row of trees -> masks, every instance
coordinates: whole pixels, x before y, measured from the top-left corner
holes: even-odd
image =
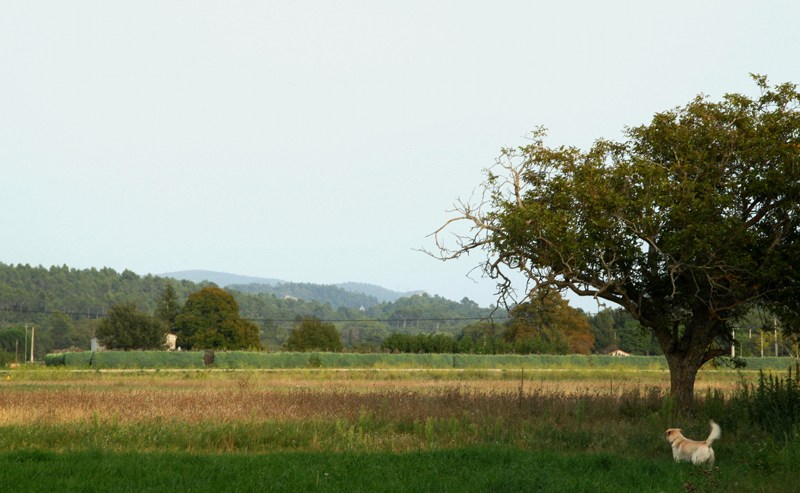
[[[434,320],[425,320],[426,330],[420,330],[419,321],[410,317],[435,315],[437,307],[454,305],[467,310],[481,310],[467,298],[458,303],[423,295],[389,304],[395,317],[386,321],[368,319],[366,311],[349,312],[350,318],[331,323],[317,317],[286,312],[287,320],[246,320],[240,314],[236,296],[248,296],[208,286],[188,295],[185,304],[172,283],[166,283],[151,312],[143,310],[133,303],[123,302],[112,306],[107,316],[99,320],[81,319],[75,320],[63,313],[46,314],[44,324],[38,325],[37,347],[84,348],[94,333],[106,347],[118,349],[162,348],[166,332],[178,333],[181,348],[245,349],[263,347],[281,347],[291,350],[369,351],[470,353],[485,354],[517,353],[582,354],[595,353],[604,354],[618,348],[633,354],[659,354],[659,346],[653,335],[622,309],[605,310],[591,316],[570,307],[557,292],[542,290],[525,302],[514,307],[506,317],[503,311],[493,318],[462,320],[460,331]],[[767,348],[767,354],[796,354],[795,341],[778,337],[774,325],[763,317],[742,320],[741,333],[737,340],[739,355],[759,355]],[[26,346],[25,332],[20,325],[0,330],[0,353],[19,355],[18,345]],[[317,306],[298,300],[284,301],[297,306]],[[766,334],[758,328],[770,329]]]
[[[187,349],[260,349],[259,335],[260,329],[256,324],[240,317],[238,304],[231,294],[217,287],[206,287],[190,295],[181,308],[175,290],[168,284],[159,301],[154,315],[140,312],[134,303],[121,303],[113,306],[106,317],[102,319],[96,333],[97,340],[108,349],[128,350],[133,349],[156,349],[164,346],[166,334],[172,331],[178,338],[180,347]]]
[[[334,309],[343,308],[353,308],[358,309],[362,307],[369,308],[380,303],[376,297],[358,292],[348,291],[338,286],[312,284],[314,283],[281,283],[274,285],[259,283],[251,283],[249,284],[238,284],[226,286],[231,290],[243,293],[272,295],[278,298],[312,300],[329,305]]]
[[[558,292],[542,290],[525,302],[514,307],[507,319],[475,321],[456,334],[441,332],[393,332],[376,339],[372,344],[362,344],[360,348],[349,342],[348,347],[353,350],[404,352],[501,354],[506,353],[530,354],[587,354],[621,349],[638,354],[652,354],[655,350],[655,342],[642,327],[622,310],[607,310],[588,318],[582,311],[571,308]],[[254,322],[240,318],[238,303],[230,293],[215,287],[206,287],[190,295],[182,307],[173,288],[168,285],[158,302],[153,317],[140,311],[132,303],[122,303],[114,306],[98,327],[97,336],[101,343],[110,349],[153,349],[163,346],[165,333],[169,331],[177,334],[180,347],[188,349],[258,349],[261,345],[259,337],[260,327]],[[311,316],[297,316],[283,346],[290,351],[340,351],[344,349],[343,335],[352,336],[353,328],[343,334],[334,324]]]
[[[382,342],[381,347],[384,351],[417,353],[526,354],[605,354],[618,349],[634,354],[645,355],[658,354],[657,342],[644,328],[622,309],[606,309],[591,317],[572,307],[555,291],[540,291],[527,301],[512,308],[507,319],[478,321],[469,325],[454,337],[447,334],[419,334],[393,333]]]
[[[180,298],[184,299],[201,286],[188,281],[167,280],[153,275],[141,276],[129,270],[120,273],[110,268],[75,269],[65,265],[48,267],[24,265],[11,265],[0,263],[0,309],[7,320],[13,320],[13,313],[37,314],[48,313],[63,313],[74,319],[87,318],[98,318],[107,313],[110,307],[119,303],[133,303],[144,311],[151,312],[155,309],[159,294],[163,291],[166,283],[170,283]],[[43,320],[34,320],[39,324]]]

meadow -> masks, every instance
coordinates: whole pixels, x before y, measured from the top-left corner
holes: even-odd
[[[756,425],[752,406],[759,380],[758,371],[721,368],[701,371],[697,386],[698,403],[694,416],[676,421],[666,370],[634,366],[601,368],[566,365],[560,369],[412,368],[182,369],[72,370],[66,367],[25,367],[0,374],[0,491],[592,491],[784,491],[793,480],[800,449],[791,434]],[[723,438],[716,444],[717,466],[712,469],[674,463],[663,433],[667,427],[681,426],[689,437],[705,438],[710,417],[722,424]],[[773,371],[783,374],[790,361],[782,360]]]

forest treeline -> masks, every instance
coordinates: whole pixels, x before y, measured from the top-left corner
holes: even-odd
[[[294,294],[316,295],[324,301],[271,292],[247,292],[229,289],[239,306],[241,317],[258,324],[262,345],[271,350],[283,349],[298,319],[314,318],[333,324],[340,334],[345,350],[357,351],[499,353],[601,354],[617,349],[643,355],[661,353],[655,340],[621,309],[607,309],[591,315],[570,307],[560,296],[543,297],[515,307],[509,312],[492,307],[484,308],[466,297],[458,302],[423,293],[389,302],[361,304],[359,296],[349,298],[342,288],[298,284],[303,288]],[[35,357],[40,360],[49,352],[68,349],[87,350],[101,320],[113,306],[125,303],[134,305],[144,313],[154,313],[167,287],[171,286],[181,303],[208,284],[148,275],[141,276],[129,270],[119,272],[109,268],[83,270],[62,266],[9,265],[0,263],[0,351],[6,361],[29,350],[28,328],[36,328]],[[762,351],[765,344],[761,333],[760,342]],[[751,346],[750,353],[756,353],[759,349]]]
[[[36,354],[42,356],[52,350],[71,348],[87,349],[101,319],[114,305],[131,302],[144,312],[153,313],[167,286],[172,285],[181,303],[208,284],[148,275],[142,276],[129,270],[118,272],[110,268],[77,269],[66,266],[43,266],[0,264],[0,349],[13,350],[15,340],[25,340],[25,326],[36,327]],[[296,318],[311,317],[334,322],[347,347],[373,346],[377,348],[385,337],[395,331],[414,333],[430,331],[456,334],[466,325],[476,320],[504,315],[491,308],[482,308],[466,297],[459,303],[437,296],[421,295],[404,298],[391,302],[375,303],[373,297],[347,292],[338,286],[293,285],[293,295],[280,295],[267,292],[255,293],[229,289],[239,304],[241,316],[258,324],[261,329],[261,339],[267,348],[279,349],[285,342]],[[302,299],[299,295],[322,299]],[[20,353],[24,347],[20,341]]]

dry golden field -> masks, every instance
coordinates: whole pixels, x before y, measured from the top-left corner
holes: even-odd
[[[157,419],[193,423],[211,420],[219,422],[355,419],[368,410],[391,420],[408,421],[429,418],[442,418],[463,413],[497,413],[510,408],[518,410],[520,402],[558,405],[567,412],[569,405],[585,399],[609,403],[645,395],[667,395],[669,374],[658,370],[619,371],[485,370],[416,370],[164,371],[59,371],[12,372],[0,384],[0,425],[43,423],[51,424],[85,422],[94,419],[113,419],[119,423],[132,423]],[[725,393],[734,390],[741,380],[752,375],[730,371],[710,371],[700,373],[696,393],[702,395],[712,388]]]

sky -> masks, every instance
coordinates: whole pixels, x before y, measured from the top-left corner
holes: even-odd
[[[596,138],[620,138],[625,127],[647,123],[654,113],[680,106],[702,93],[715,100],[730,92],[757,95],[750,73],[765,74],[772,83],[800,82],[800,3],[792,1],[503,1],[254,0],[206,1],[11,0],[0,3],[0,263],[128,269],[143,275],[198,269],[321,284],[365,282],[400,291],[421,290],[457,301],[467,297],[486,307],[495,301],[495,284],[475,270],[484,258],[478,253],[445,263],[419,251],[436,248],[430,234],[452,217],[453,203],[474,195],[501,148],[524,145],[530,130],[542,125],[549,130],[546,144],[589,147]],[[570,298],[571,305],[597,312],[595,301]]]

